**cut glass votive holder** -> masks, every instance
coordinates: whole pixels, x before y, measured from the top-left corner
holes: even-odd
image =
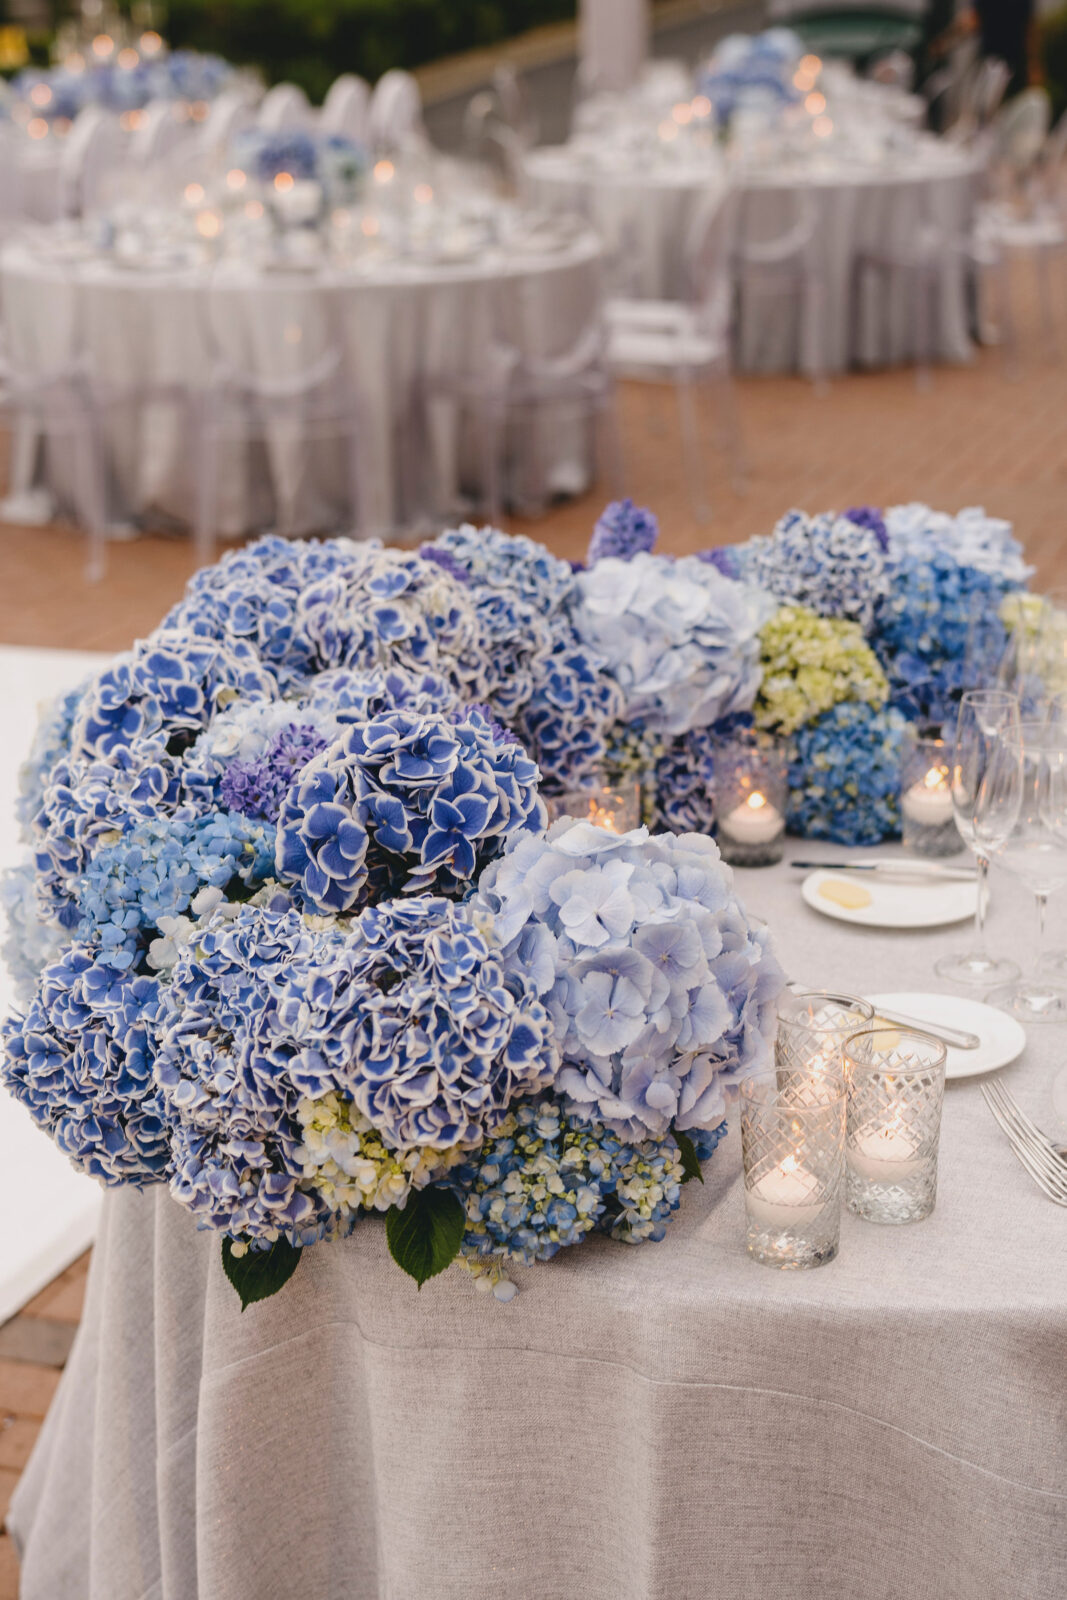
[[[716,744],[714,756],[714,792],[718,843],[723,859],[733,865],[754,867],[773,864],[781,860],[785,843],[788,772],[788,758],[784,747],[772,739],[752,737]]]
[[[840,1074],[830,1074],[781,1086],[775,1078],[757,1078],[741,1084],[741,1125],[748,1254],[761,1264],[784,1270],[806,1270],[833,1260],[839,1245],[845,1118],[845,1089]]]
[[[639,783],[634,781],[615,784],[605,782],[571,791],[547,800],[550,820],[554,821],[562,817],[578,818],[617,834],[627,833],[641,826],[641,796]]]
[[[874,1009],[868,1002],[858,997],[827,991],[800,991],[786,990],[779,1002],[775,1054],[775,1064],[780,1084],[792,1078],[799,1079],[843,1071],[843,1047],[847,1040],[874,1021]]]
[[[946,1047],[926,1034],[884,1025],[855,1034],[844,1046],[847,1111],[846,1156],[846,1198],[849,1209],[869,1221],[898,1225],[923,1220],[933,1211],[936,1199],[938,1152],[945,1083]]]
[[[942,738],[920,736],[909,727],[902,756],[900,810],[903,845],[908,854],[929,858],[957,855],[965,846],[956,824],[951,793],[951,753]]]

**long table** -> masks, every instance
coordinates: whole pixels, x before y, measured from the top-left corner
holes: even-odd
[[[774,1273],[746,1257],[737,1119],[661,1244],[632,1248],[597,1239],[518,1275],[522,1292],[506,1307],[487,1299],[455,1268],[418,1291],[388,1260],[382,1224],[370,1219],[349,1242],[312,1249],[282,1294],[243,1313],[221,1270],[218,1245],[162,1190],[107,1194],[82,1329],[40,1443],[13,1502],[9,1520],[24,1557],[22,1600],[578,1600],[1046,1600],[1067,1592],[1067,1214],[1042,1196],[1013,1158],[973,1079],[948,1085],[936,1213],[919,1226],[878,1228],[845,1214],[839,1258],[813,1273]],[[937,956],[966,942],[969,928],[887,934],[834,923],[801,903],[798,874],[786,866],[737,874],[748,907],[771,922],[787,972],[801,982],[865,993],[944,987],[931,972]],[[1061,1029],[1037,1029],[1004,1079],[1036,1119],[1051,1127],[1051,1081],[1066,1052]],[[995,947],[1028,954],[1034,909],[1021,889],[996,877],[990,935]],[[828,860],[838,849],[804,844],[804,854]]]

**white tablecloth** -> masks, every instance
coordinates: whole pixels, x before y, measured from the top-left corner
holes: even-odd
[[[825,288],[826,311],[818,364],[824,372],[842,371],[852,364],[885,365],[915,358],[915,327],[909,286],[901,273],[886,302],[867,289],[855,295],[855,266],[859,255],[897,246],[928,217],[963,237],[971,226],[982,168],[965,152],[922,144],[917,154],[883,167],[844,164],[835,159],[785,172],[737,172],[732,180],[742,190],[741,238],[755,244],[779,236],[794,224],[797,194],[808,196],[816,209],[814,257]],[[643,167],[637,158],[591,163],[573,145],[541,148],[528,155],[525,171],[531,199],[552,210],[580,212],[600,230],[608,248],[614,292],[630,296],[675,299],[687,297],[684,245],[698,206],[727,185],[726,169],[718,158],[665,160]],[[757,289],[740,277],[736,353],[741,370],[772,373],[807,365],[800,296]],[[934,356],[943,361],[962,362],[970,358],[968,270],[962,258],[946,253],[934,310]]]
[[[501,340],[529,356],[548,357],[569,351],[598,312],[600,245],[590,233],[558,249],[496,251],[469,263],[423,265],[387,260],[369,270],[261,272],[239,263],[174,271],[131,270],[109,260],[49,261],[24,242],[11,243],[0,258],[4,330],[17,366],[37,373],[61,366],[81,347],[98,378],[131,396],[131,405],[104,424],[113,494],[120,515],[191,519],[197,469],[179,404],[151,399],[162,389],[195,402],[208,381],[220,324],[255,374],[270,378],[289,371],[296,341],[336,328],[361,405],[363,497],[367,532],[431,524],[453,511],[478,462],[471,429],[461,430],[454,407],[427,399],[435,378],[484,372],[492,340]],[[224,459],[219,533],[244,533],[270,519],[270,482],[304,467],[298,525],[306,532],[346,522],[347,479],[336,447],[304,462],[300,442],[284,431],[269,442],[266,463],[250,449],[231,449]],[[589,479],[589,433],[568,417],[542,423],[535,450],[518,424],[512,442],[512,489],[519,497],[579,492]],[[64,499],[69,487],[63,451],[52,451],[46,463],[46,482]],[[216,315],[208,316],[209,287],[215,284]],[[546,481],[530,482],[535,469]]]
[[[947,1087],[936,1211],[923,1224],[880,1228],[845,1214],[839,1258],[815,1272],[776,1274],[745,1256],[739,1140],[734,1128],[660,1244],[629,1247],[597,1239],[519,1275],[523,1292],[505,1308],[478,1296],[464,1274],[451,1270],[418,1293],[388,1260],[382,1223],[370,1219],[348,1243],[313,1248],[281,1295],[242,1314],[218,1262],[218,1246],[163,1192],[108,1195],[79,1340],[9,1518],[24,1557],[22,1600],[636,1600],[1050,1600],[1067,1592],[1067,1214],[1044,1199],[1013,1157],[972,1079]],[[838,924],[805,907],[786,867],[737,874],[747,905],[770,920],[787,971],[805,983],[871,993],[935,987],[933,960],[968,940],[970,929],[884,934]],[[1025,1054],[1003,1077],[1034,1116],[1051,1126],[1050,1081],[1063,1060],[1063,1030],[1034,1028]],[[1029,952],[1034,914],[1031,897],[997,879],[990,933],[996,947]],[[805,844],[804,853],[827,859],[840,851]]]

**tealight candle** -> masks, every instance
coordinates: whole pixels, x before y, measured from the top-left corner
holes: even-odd
[[[849,1169],[860,1176],[878,1183],[893,1184],[914,1176],[921,1169],[921,1162],[907,1133],[899,1123],[861,1133],[847,1146],[846,1157]]]
[[[902,761],[900,806],[904,849],[910,853],[928,857],[944,857],[960,852],[963,842],[955,822],[948,758],[943,740],[922,736],[909,728],[905,743]]]
[[[923,779],[911,785],[902,797],[902,811],[907,818],[921,825],[939,827],[951,821],[953,816],[952,800],[946,771],[939,768],[931,768]]]
[[[780,860],[784,846],[788,764],[784,748],[764,735],[747,735],[716,746],[714,757],[714,789],[718,840],[723,859],[738,866],[762,866]]]
[[[308,226],[316,220],[322,208],[323,192],[319,183],[313,179],[291,181],[288,185],[280,185],[275,181],[274,191],[271,195],[271,207],[286,226]]]
[[[780,811],[759,790],[755,790],[722,821],[721,827],[729,833],[733,839],[742,844],[766,844],[775,840],[784,828],[784,820]]]
[[[825,1201],[819,1197],[819,1184],[815,1177],[801,1167],[796,1154],[785,1157],[781,1164],[755,1183],[745,1196],[749,1216],[768,1227],[785,1229],[808,1225],[817,1219]]]

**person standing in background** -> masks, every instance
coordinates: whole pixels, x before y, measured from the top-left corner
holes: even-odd
[[[1041,73],[1034,0],[972,0],[981,42],[981,53],[984,58],[997,57],[1012,68],[1012,76],[1007,95],[1017,94],[1029,85],[1040,81]]]

